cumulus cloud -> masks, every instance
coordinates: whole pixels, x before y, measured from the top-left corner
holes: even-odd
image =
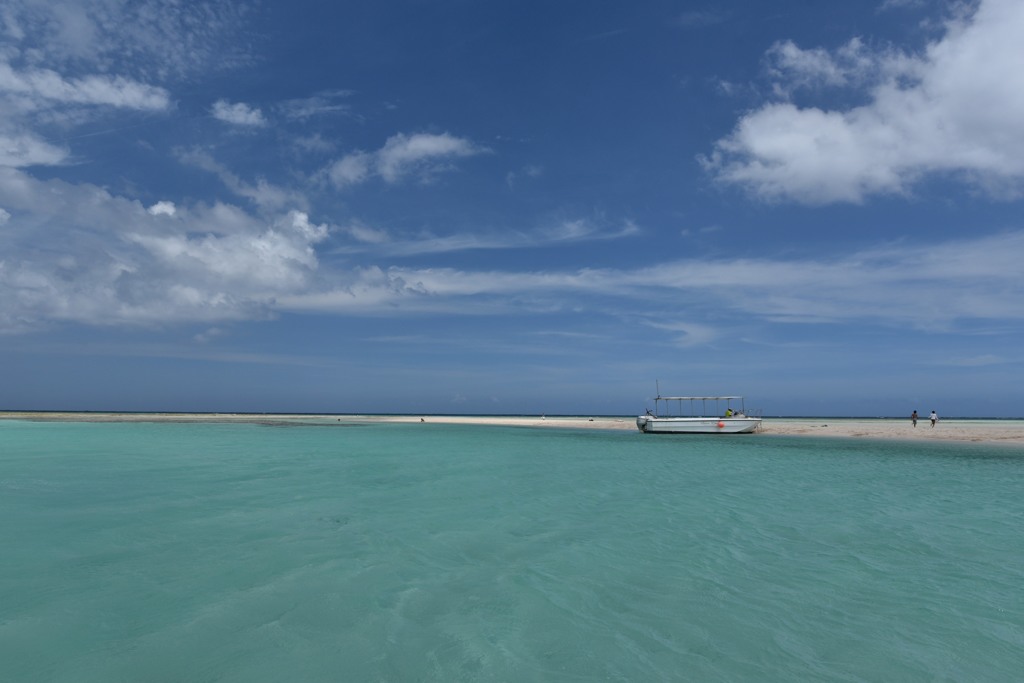
[[[148,207],[147,211],[150,215],[157,216],[161,215],[174,216],[176,212],[176,207],[173,202],[165,201],[160,201]]]
[[[487,315],[508,311],[563,313],[592,307],[669,327],[679,345],[700,345],[715,340],[710,320],[758,320],[774,324],[857,322],[924,329],[954,329],[959,323],[1024,321],[1024,286],[1019,265],[1024,259],[1024,231],[932,244],[887,245],[838,257],[681,260],[635,269],[591,269],[531,271],[404,267],[366,264],[354,267],[322,264],[317,250],[328,241],[330,229],[298,209],[257,216],[227,203],[178,205],[165,200],[148,207],[95,186],[36,179],[19,170],[0,167],[0,205],[6,218],[0,236],[0,332],[16,332],[69,322],[96,325],[166,325],[200,322],[212,327],[233,321],[262,319],[283,311],[386,315],[428,312]],[[386,233],[354,222],[337,231],[368,244],[381,244],[380,255],[392,247]],[[45,238],[47,250],[28,247]],[[572,234],[587,234],[577,225],[566,228]]]
[[[0,169],[0,204],[10,209],[11,216],[0,237],[0,332],[25,331],[52,324],[71,321],[96,325],[154,325],[201,321],[216,322],[260,318],[272,314],[277,296],[308,291],[320,265],[314,247],[328,237],[328,226],[314,223],[304,211],[288,211],[269,219],[257,218],[236,207],[222,204],[174,207],[175,221],[167,221],[173,204],[162,201],[148,208],[92,185],[71,185],[58,180],[41,181],[14,169]],[[42,250],[23,247],[36,239],[45,239],[52,247]]]
[[[159,270],[174,275],[175,282],[169,284],[172,294],[188,296],[188,303],[204,304],[228,295],[235,297],[240,294],[249,299],[265,299],[279,292],[301,287],[306,283],[309,272],[316,268],[317,260],[312,245],[326,237],[326,227],[312,225],[305,214],[294,211],[276,225],[255,227],[247,232],[228,234],[207,233],[200,236],[186,233],[168,234],[130,233],[125,236],[126,241],[143,247],[142,254]]]
[[[906,54],[890,49],[872,52],[856,39],[834,53],[819,49],[804,50],[787,41],[774,46],[768,54],[780,99],[744,115],[731,134],[715,143],[714,150],[700,161],[716,180],[745,188],[754,195],[771,200],[786,199],[805,203],[858,202],[871,195],[908,193],[921,179],[937,174],[957,177],[999,197],[1017,197],[1024,189],[1024,49],[1019,32],[1024,25],[1024,5],[1014,0],[982,0],[973,13],[949,21],[941,38],[929,44],[920,54]],[[823,97],[822,87],[857,87],[866,104],[851,107],[799,106],[788,99],[798,89]]]
[[[371,153],[363,152],[354,152],[337,161],[329,167],[327,174],[333,184],[340,188],[360,183],[375,175],[390,183],[395,183],[408,175],[415,174],[422,178],[427,178],[444,169],[454,159],[476,155],[488,151],[467,140],[446,133],[442,134],[420,133],[409,135],[399,133],[389,138],[381,149]]]
[[[857,85],[878,77],[878,72],[888,64],[897,65],[902,64],[898,54],[892,53],[877,54],[870,52],[859,38],[854,38],[832,53],[821,48],[801,49],[791,41],[783,41],[772,46],[767,53],[770,73],[778,79],[773,85],[776,93],[786,97],[799,88],[812,88],[824,85],[834,87]]]
[[[243,103],[231,103],[226,100],[222,99],[215,102],[210,113],[218,120],[235,125],[243,126],[260,127],[267,126],[267,122],[259,108],[255,108]]]

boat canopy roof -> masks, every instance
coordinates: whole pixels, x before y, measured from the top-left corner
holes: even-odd
[[[681,401],[685,400],[689,401],[726,400],[742,400],[743,396],[659,396],[654,398],[654,400],[676,400]]]

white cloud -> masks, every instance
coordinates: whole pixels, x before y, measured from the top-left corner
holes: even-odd
[[[176,212],[176,207],[174,203],[169,201],[159,201],[148,208],[147,211],[150,215],[157,216],[161,215],[174,216]]]
[[[223,328],[211,327],[205,331],[194,336],[194,339],[197,343],[204,344],[208,343],[217,338],[226,335],[227,333]]]
[[[673,340],[676,345],[682,348],[692,348],[708,345],[720,336],[720,331],[710,325],[688,322],[678,322],[666,323],[655,321],[647,321],[647,326],[655,329],[664,330],[676,335]]]
[[[879,70],[889,64],[900,65],[903,61],[898,54],[876,54],[870,52],[859,38],[854,38],[833,53],[820,48],[804,50],[791,41],[778,42],[770,48],[767,55],[770,65],[770,72],[779,80],[774,85],[776,94],[787,95],[795,89],[806,87],[859,85],[878,77]]]
[[[165,110],[169,105],[168,93],[162,89],[120,77],[93,75],[71,79],[65,78],[56,72],[48,69],[16,70],[8,64],[0,61],[0,138],[0,166],[23,167],[38,165],[57,165],[65,162],[71,152],[65,147],[56,145],[43,139],[33,130],[38,116],[47,117],[50,121],[60,122],[83,117],[85,111],[100,108],[121,108],[148,111]]]
[[[319,267],[314,245],[327,238],[328,226],[312,223],[307,214],[295,210],[265,221],[228,205],[176,207],[174,221],[167,221],[168,201],[148,208],[90,185],[70,185],[59,180],[39,181],[15,169],[0,169],[0,204],[10,208],[12,216],[0,235],[0,253],[5,254],[0,270],[0,331],[9,332],[69,321],[98,325],[155,325],[202,321],[216,322],[267,317],[274,309],[276,296],[309,290]],[[29,238],[45,238],[50,246],[47,250],[23,249]]]
[[[325,224],[314,224],[310,222],[308,214],[302,211],[293,210],[288,213],[284,224],[292,231],[300,235],[303,240],[311,244],[319,242],[323,240],[327,237],[329,231]]]
[[[189,304],[202,304],[225,296],[244,293],[247,298],[263,298],[304,285],[309,272],[317,263],[311,240],[304,230],[298,230],[298,237],[288,232],[269,228],[256,232],[227,235],[206,234],[200,237],[184,234],[159,235],[149,234],[128,234],[125,239],[143,247],[145,256],[152,259],[159,269],[176,274],[176,281],[170,284],[171,291],[185,292],[196,299]]]
[[[294,151],[301,153],[306,153],[310,152],[321,153],[332,151],[336,146],[334,142],[325,138],[320,133],[316,133],[309,135],[302,135],[294,137],[291,141]]]
[[[878,11],[885,11],[894,9],[911,8],[916,8],[924,6],[927,0],[884,0]]]
[[[344,187],[360,183],[372,176],[378,176],[390,183],[394,183],[411,174],[416,174],[425,179],[446,168],[446,163],[452,159],[476,155],[488,151],[465,139],[446,134],[432,134],[422,133],[407,135],[399,133],[389,138],[382,148],[373,153],[355,152],[347,155],[330,166],[327,172],[329,178],[337,187]]]
[[[280,105],[280,109],[287,118],[303,121],[315,117],[342,114],[348,116],[352,116],[352,107],[350,103],[340,101],[351,96],[353,92],[346,90],[336,90],[332,91],[326,91],[310,97],[289,100]]]
[[[66,163],[71,150],[45,139],[40,131],[55,124],[66,129],[75,124],[98,117],[113,109],[152,112],[167,111],[171,106],[169,92],[164,88],[128,74],[139,62],[140,53],[134,50],[124,53],[131,58],[118,61],[104,46],[126,48],[115,19],[123,8],[120,3],[90,1],[41,3],[21,0],[10,0],[0,14],[0,28],[8,40],[0,54],[0,165],[13,168]]]
[[[291,207],[308,208],[308,201],[301,193],[277,186],[262,178],[256,179],[255,183],[247,182],[216,161],[207,151],[200,149],[178,150],[177,157],[182,162],[215,174],[227,188],[239,196],[247,198],[259,207],[269,210],[281,210]]]
[[[476,155],[481,151],[465,139],[455,137],[448,134],[417,134],[411,135],[397,134],[388,139],[385,145],[376,155],[377,170],[383,178],[389,182],[395,182],[401,177],[436,160]]]
[[[237,39],[244,28],[249,5],[231,0],[211,0],[189,3],[143,0],[124,2],[120,0],[5,0],[0,18],[0,29],[17,49],[16,53],[25,66],[49,68],[62,72],[87,71],[123,74],[142,81],[159,81],[230,68],[251,61],[248,46]]]
[[[1024,25],[1024,5],[1016,0],[982,0],[973,14],[949,21],[943,37],[927,46],[921,55],[906,55],[891,50],[870,54],[859,41],[853,41],[833,55],[821,50],[801,50],[791,43],[778,44],[770,53],[777,75],[783,78],[776,91],[786,97],[796,89],[823,86],[862,86],[868,102],[862,106],[830,110],[824,107],[802,107],[789,102],[770,103],[744,116],[730,135],[716,142],[714,151],[701,162],[719,182],[738,185],[765,199],[788,199],[806,203],[858,202],[873,194],[898,194],[907,192],[922,178],[932,174],[953,174],[998,196],[1019,196],[1024,190],[1024,68],[1024,42],[1019,37]]]
[[[6,134],[0,130],[0,167],[23,167],[37,165],[54,165],[59,164],[67,158],[69,151],[65,148],[51,144],[26,131],[14,132]]]
[[[759,320],[774,323],[829,324],[852,321],[904,328],[952,330],[962,321],[1024,321],[1024,282],[1018,272],[1024,256],[1024,232],[1013,232],[982,238],[915,247],[897,244],[833,259],[762,259],[674,261],[636,270],[594,269],[560,272],[471,272],[448,269],[373,268],[354,271],[355,280],[346,287],[286,295],[277,302],[285,309],[342,313],[363,312],[399,314],[403,311],[490,314],[543,300],[553,313],[592,304],[597,308],[656,320],[688,314],[689,341],[711,340],[711,327],[702,335],[697,318]]]
[[[541,177],[544,173],[543,167],[539,165],[528,165],[517,171],[511,171],[506,174],[506,183],[510,188],[514,189],[520,177],[524,177],[533,179]]]
[[[350,235],[360,244],[356,246],[349,245],[335,248],[334,253],[371,252],[379,256],[402,256],[477,250],[491,250],[535,248],[546,245],[619,239],[637,234],[641,231],[633,221],[627,220],[618,225],[609,225],[584,219],[573,219],[561,221],[528,231],[504,230],[479,231],[439,236],[428,234],[418,234],[413,237],[392,235],[382,230],[370,229],[357,221],[339,230]],[[373,245],[372,251],[366,245]]]
[[[617,239],[637,234],[641,231],[633,221],[624,221],[621,227],[611,229],[584,219],[564,220],[544,231],[541,236],[541,242],[573,242],[587,240],[604,240]]]
[[[372,244],[382,244],[388,242],[390,238],[386,231],[370,227],[358,220],[354,220],[347,225],[340,229],[349,235],[358,242]]]
[[[17,71],[8,64],[0,63],[0,93],[8,97],[17,96],[20,107],[41,108],[50,103],[101,105],[142,110],[161,110],[167,108],[169,101],[168,93],[164,89],[116,76],[91,75],[80,78],[68,79],[49,69],[36,69],[25,71]]]
[[[429,312],[488,315],[510,311],[559,314],[588,309],[664,326],[666,320],[686,320],[663,328],[681,345],[713,342],[716,328],[731,321],[773,324],[830,324],[844,322],[938,330],[989,321],[1005,325],[1024,321],[1024,282],[1019,273],[1024,257],[1024,231],[934,244],[893,244],[833,258],[693,259],[634,269],[589,269],[553,271],[464,271],[451,268],[322,265],[316,249],[326,241],[330,230],[301,211],[280,212],[263,219],[229,204],[174,206],[174,220],[167,220],[172,203],[166,200],[147,207],[94,186],[36,179],[16,169],[0,168],[0,203],[7,218],[0,233],[0,331],[13,332],[71,321],[91,325],[168,325],[201,322],[214,326],[232,321],[261,319],[282,311],[388,315]],[[384,233],[355,223],[338,230],[367,243],[388,238]],[[44,238],[48,249],[26,248]],[[392,244],[383,241],[376,253],[385,254]]]
[[[222,99],[214,103],[211,112],[214,118],[234,125],[260,127],[267,126],[267,122],[259,108],[254,108],[244,103],[231,103]]]
[[[344,187],[361,183],[369,177],[374,160],[372,156],[365,153],[358,152],[347,155],[332,165],[328,172],[331,182],[338,187]]]

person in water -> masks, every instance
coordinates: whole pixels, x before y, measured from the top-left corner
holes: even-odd
[[[913,427],[917,428],[916,427],[918,419],[918,414],[916,410],[915,409],[912,413],[911,418]]]

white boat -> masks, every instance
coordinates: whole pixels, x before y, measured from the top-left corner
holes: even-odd
[[[648,410],[645,415],[638,416],[636,422],[638,429],[645,433],[718,434],[752,433],[761,427],[761,417],[747,415],[742,396],[663,396],[654,397],[654,410]],[[733,408],[733,402],[738,402],[738,408]]]

